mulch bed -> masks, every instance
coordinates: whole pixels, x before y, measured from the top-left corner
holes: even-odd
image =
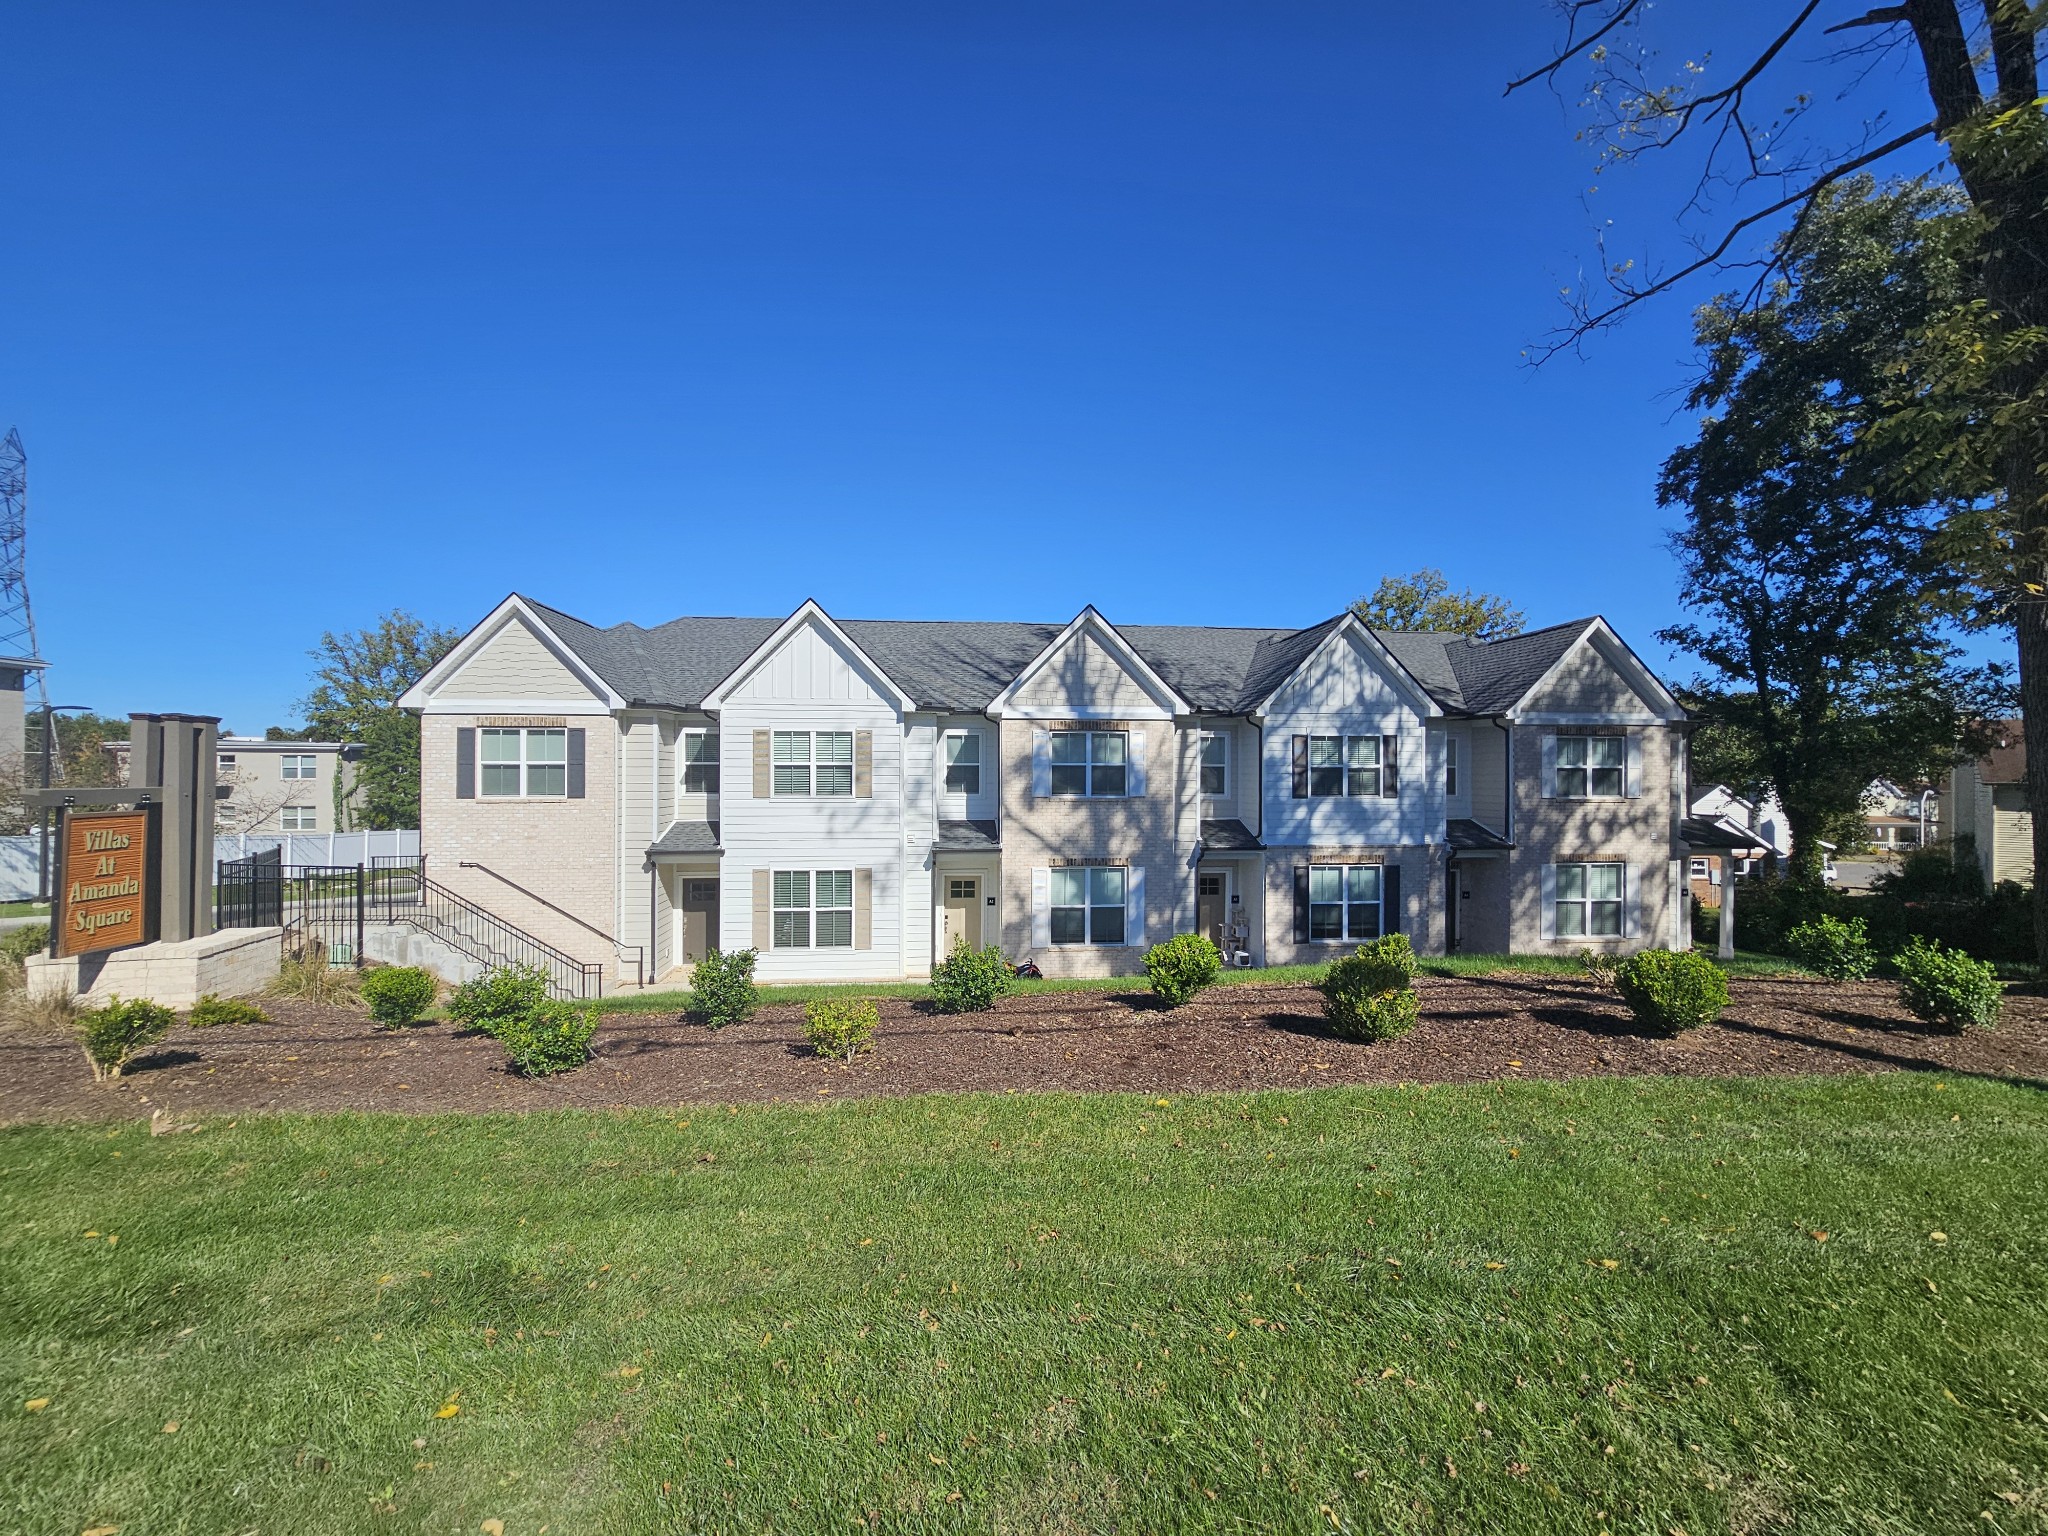
[[[911,1000],[883,999],[877,1047],[849,1066],[818,1059],[802,1041],[800,1006],[771,1006],[750,1022],[715,1032],[671,1014],[607,1015],[587,1068],[552,1080],[525,1080],[509,1072],[497,1043],[444,1022],[397,1032],[378,1031],[361,1013],[290,1003],[271,1004],[272,1025],[177,1030],[116,1083],[95,1086],[74,1043],[0,1039],[0,1123],[232,1112],[369,1110],[419,1113],[791,1101],[943,1091],[1201,1091],[1644,1074],[1745,1075],[1943,1069],[2048,1081],[2048,999],[2010,994],[1999,1028],[1958,1037],[1932,1033],[1898,1008],[1891,986],[1788,979],[1732,981],[1733,1002],[1719,1023],[1671,1041],[1641,1035],[1613,993],[1572,977],[1421,978],[1422,1024],[1404,1040],[1371,1047],[1338,1040],[1324,1030],[1317,993],[1303,984],[1217,986],[1178,1011],[1162,1011],[1145,992],[1074,992],[1009,998],[984,1015],[942,1016]]]

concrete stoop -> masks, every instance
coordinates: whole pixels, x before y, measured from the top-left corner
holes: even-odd
[[[408,924],[367,924],[364,929],[364,950],[366,958],[396,966],[409,966],[426,970],[450,985],[461,985],[482,976],[492,968],[490,964],[458,949],[449,943]]]

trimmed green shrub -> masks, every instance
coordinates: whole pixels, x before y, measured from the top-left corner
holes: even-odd
[[[931,998],[935,1008],[944,1013],[987,1011],[995,1002],[1015,989],[1016,978],[999,947],[991,946],[975,951],[962,938],[957,938],[949,957],[933,968],[931,979]]]
[[[1868,925],[1863,918],[1842,919],[1823,914],[1793,927],[1785,935],[1785,952],[1801,965],[1823,976],[1838,980],[1862,980],[1869,977],[1875,967],[1875,958],[1868,936]]]
[[[548,1076],[578,1069],[589,1060],[589,1044],[597,1024],[595,1011],[564,1000],[546,999],[530,1008],[523,1014],[498,1020],[498,1036],[514,1069],[528,1077]]]
[[[701,1015],[706,1023],[714,1029],[749,1019],[758,1007],[758,991],[753,975],[758,956],[756,949],[750,948],[729,952],[711,949],[694,965],[688,1011]]]
[[[221,997],[210,993],[202,996],[189,1011],[187,1022],[192,1028],[206,1028],[224,1026],[269,1024],[272,1020],[255,1004],[245,999]]]
[[[1348,1039],[1374,1043],[1395,1039],[1413,1029],[1419,1018],[1419,1000],[1411,987],[1417,964],[1407,937],[1396,933],[1360,946],[1354,954],[1333,962],[1318,987],[1323,996],[1323,1013],[1334,1033]]]
[[[439,982],[429,971],[413,967],[380,967],[366,972],[361,983],[361,993],[373,1020],[384,1027],[398,1028],[414,1024],[431,1008],[438,994]]]
[[[1959,1034],[1968,1026],[1989,1027],[1996,1023],[2002,1008],[2003,991],[1992,966],[1955,949],[1944,949],[1939,943],[1915,938],[1895,955],[1892,962],[1900,977],[1900,1002],[1918,1018],[1945,1031]]]
[[[79,1015],[76,1026],[96,1082],[117,1078],[138,1054],[162,1041],[175,1021],[175,1013],[168,1007],[143,999],[125,1001],[115,996],[104,1006]]]
[[[37,923],[14,929],[0,937],[0,959],[20,967],[29,956],[42,953],[47,950],[50,940],[50,931],[48,923]]]
[[[1725,974],[1710,959],[1693,951],[1647,950],[1629,958],[1618,970],[1617,987],[1639,1024],[1669,1036],[1713,1022],[1730,1000]]]
[[[458,987],[452,995],[448,1007],[449,1016],[464,1027],[499,1038],[505,1022],[526,1017],[549,1000],[549,973],[539,965],[514,965],[496,969]]]
[[[818,1054],[849,1061],[872,1041],[879,1025],[878,1007],[873,999],[821,998],[805,1004],[805,1035]]]
[[[1201,990],[1215,983],[1221,975],[1222,963],[1220,951],[1210,938],[1195,934],[1179,934],[1153,947],[1145,955],[1144,964],[1152,991],[1171,1008],[1181,1006]]]

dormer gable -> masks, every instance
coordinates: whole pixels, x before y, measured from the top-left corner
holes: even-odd
[[[701,707],[714,713],[730,703],[823,702],[876,705],[908,714],[915,706],[913,699],[813,600],[807,600],[706,697]]]
[[[481,707],[515,703],[525,708],[570,712],[606,711],[624,706],[625,701],[550,628],[540,612],[515,595],[504,600],[399,699],[400,707],[428,712],[473,712]]]
[[[1090,605],[1053,639],[990,704],[991,715],[1024,719],[1167,719],[1193,711],[1115,627]]]
[[[1441,706],[1356,616],[1346,616],[1255,705],[1258,717],[1298,714],[1340,715],[1371,707],[1400,706],[1424,718],[1441,717]]]
[[[1682,723],[1687,717],[1682,705],[1604,620],[1595,619],[1580,638],[1527,690],[1508,717],[1527,724],[1603,721],[1630,724]]]

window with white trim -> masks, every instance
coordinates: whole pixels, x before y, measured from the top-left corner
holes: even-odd
[[[1381,794],[1381,759],[1383,738],[1377,735],[1365,736],[1308,736],[1307,789],[1310,798],[1373,797]]]
[[[821,870],[817,871],[773,871],[772,876],[773,921],[772,932],[774,948],[851,948],[853,944],[853,870]]]
[[[1569,863],[1555,866],[1555,932],[1559,938],[1598,937],[1620,937],[1623,932],[1623,898],[1626,867],[1619,863]]]
[[[944,791],[949,794],[977,796],[981,793],[981,733],[974,731],[948,731],[944,743],[945,754]]]
[[[1128,793],[1128,735],[1122,732],[1056,731],[1050,733],[1050,785],[1053,796],[1120,797]]]
[[[1363,943],[1381,937],[1383,866],[1376,865],[1312,866],[1308,869],[1309,933],[1310,941]]]
[[[237,759],[235,754],[225,753],[217,756],[216,762],[217,772],[224,775],[233,776],[236,772]]]
[[[311,832],[317,830],[317,810],[313,807],[285,806],[280,809],[280,827],[287,832]]]
[[[1051,940],[1056,945],[1122,945],[1125,941],[1128,870],[1120,867],[1052,868],[1051,871]]]
[[[1710,878],[1711,870],[1711,859],[1697,857],[1690,860],[1690,874],[1692,878],[1703,879]]]
[[[510,728],[484,727],[480,729],[480,794],[485,797],[564,797],[567,793],[567,728]]]
[[[309,780],[317,777],[316,757],[311,754],[283,754],[279,759],[281,766],[281,778],[288,780]]]
[[[1229,736],[1219,733],[1203,733],[1200,740],[1200,793],[1206,797],[1219,798],[1228,796]]]
[[[681,788],[684,794],[719,795],[719,766],[720,738],[717,729],[690,729],[683,732],[681,744],[682,768]]]
[[[1458,793],[1459,749],[1459,738],[1452,736],[1445,736],[1446,753],[1445,790],[1448,797],[1456,797]]]
[[[774,731],[772,735],[773,793],[777,797],[790,796],[850,797],[853,792],[854,734],[850,731]]]
[[[1617,735],[1560,735],[1556,737],[1556,795],[1561,798],[1619,798],[1625,795],[1625,739]]]

